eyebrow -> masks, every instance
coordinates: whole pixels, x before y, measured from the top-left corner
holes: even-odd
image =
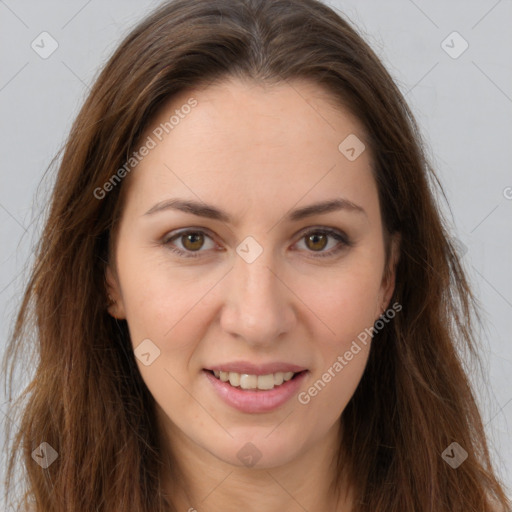
[[[230,215],[226,212],[214,206],[192,200],[175,198],[158,202],[143,215],[151,215],[155,213],[170,210],[176,210],[202,217],[203,217],[228,223],[232,222]],[[366,211],[360,206],[344,198],[337,198],[331,200],[323,201],[290,211],[285,217],[285,221],[297,221],[314,215],[323,214],[343,210],[349,212],[359,213],[367,216]]]

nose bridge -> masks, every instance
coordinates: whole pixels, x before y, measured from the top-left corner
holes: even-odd
[[[290,302],[290,293],[278,277],[279,272],[271,249],[265,249],[252,261],[242,251],[249,247],[247,254],[254,256],[255,247],[250,240],[247,245],[240,244],[229,283],[229,290],[222,318],[223,328],[231,334],[242,337],[251,344],[271,344],[282,333],[290,329],[293,317],[292,306]]]

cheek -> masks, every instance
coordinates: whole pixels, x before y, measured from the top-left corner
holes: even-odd
[[[134,348],[143,340],[149,338],[157,345],[161,352],[162,360],[167,359],[168,364],[176,368],[183,365],[183,359],[188,359],[196,344],[200,341],[206,318],[204,308],[203,299],[222,277],[222,272],[217,271],[201,273],[200,267],[178,267],[171,265],[162,253],[153,249],[144,250],[126,247],[125,256],[118,259],[118,269],[126,318]]]
[[[366,265],[349,265],[325,276],[321,281],[312,279],[301,278],[296,281],[301,284],[296,291],[297,295],[301,297],[314,314],[317,335],[325,340],[326,346],[331,350],[341,350],[363,331],[373,325],[380,292],[380,274],[373,263]]]
[[[314,423],[318,431],[325,431],[326,426],[334,424],[340,417],[353,395],[361,380],[368,358],[371,342],[370,336],[365,343],[349,337],[345,340],[339,340],[336,346],[324,344],[322,348],[322,365],[316,368],[312,377],[297,397],[300,407],[305,407],[308,412],[309,421]]]
[[[371,329],[375,320],[375,307],[377,303],[380,289],[380,269],[368,258],[365,264],[363,258],[357,258],[357,264],[348,264],[334,272],[320,282],[310,279],[298,281],[304,286],[296,293],[306,298],[305,302],[314,313],[312,317],[312,342],[318,357],[312,381],[304,396],[304,400],[310,400],[314,409],[318,408],[318,414],[325,415],[324,421],[334,421],[343,411],[358,386],[367,362],[371,343]]]
[[[328,370],[323,375],[322,381],[329,379],[327,393],[324,403],[333,409],[331,414],[333,420],[340,416],[352,397],[361,380],[368,358],[370,347],[370,343],[364,345],[356,341],[333,363],[335,364],[330,364]],[[350,354],[350,360],[346,357]]]
[[[194,375],[189,371],[193,365],[192,359],[198,344],[202,338],[204,326],[200,321],[201,309],[200,298],[214,285],[209,283],[210,279],[200,280],[186,277],[187,273],[172,268],[142,251],[138,255],[134,250],[129,257],[122,258],[118,265],[126,316],[131,340],[136,356],[139,351],[137,347],[148,346],[144,351],[151,354],[151,362],[147,365],[137,356],[136,362],[142,378],[157,403],[164,407],[167,415],[179,423],[173,411],[189,411],[188,421],[204,421],[199,408],[191,407],[190,391],[194,390]]]

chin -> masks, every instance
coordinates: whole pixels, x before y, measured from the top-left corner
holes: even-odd
[[[293,437],[282,432],[278,434],[271,428],[267,428],[261,435],[256,435],[248,430],[244,431],[242,430],[222,444],[218,443],[214,445],[208,440],[209,445],[203,445],[213,456],[232,466],[259,469],[270,469],[282,466],[292,462],[292,461],[300,456],[300,449],[304,443],[303,439],[295,441]]]

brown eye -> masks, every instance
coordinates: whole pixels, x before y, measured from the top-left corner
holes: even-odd
[[[319,232],[320,233],[314,233],[309,235],[305,237],[307,247],[315,251],[319,251],[323,250],[326,246],[328,241],[328,236]]]
[[[182,244],[185,249],[192,251],[196,251],[200,249],[204,243],[204,235],[199,232],[190,232],[181,236]]]
[[[186,230],[173,235],[171,234],[167,235],[162,241],[163,244],[180,256],[187,257],[198,257],[200,256],[209,249],[215,249],[215,244],[211,236],[201,230]]]
[[[183,257],[200,257],[203,253],[209,249],[215,250],[215,243],[210,235],[201,230],[188,230],[172,235],[171,233],[162,240],[163,245],[167,246],[171,251]],[[353,244],[347,236],[342,232],[337,231],[327,228],[307,232],[301,237],[300,242],[304,241],[307,252],[316,253],[315,256],[322,257],[332,257],[342,250],[351,247]],[[329,240],[331,244],[330,250],[324,250],[329,244]],[[208,239],[211,245],[208,248]]]
[[[299,242],[304,244],[306,253],[312,254],[316,257],[331,257],[335,256],[343,250],[352,247],[353,243],[346,234],[341,231],[325,228],[320,229],[318,228],[304,233]]]

